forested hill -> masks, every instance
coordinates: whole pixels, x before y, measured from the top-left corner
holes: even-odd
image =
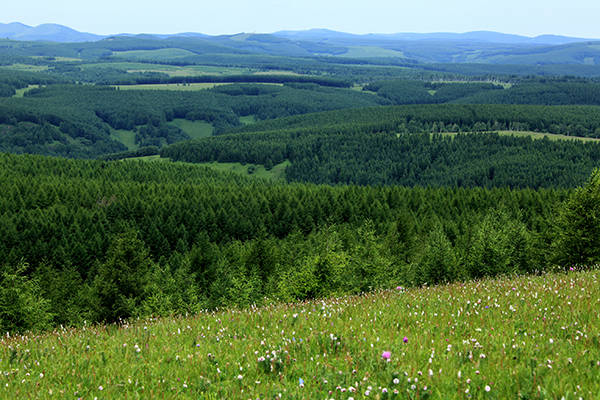
[[[484,132],[504,130],[575,131],[594,136],[600,127],[599,108],[590,106],[560,107],[486,105],[422,106],[383,107],[320,113],[261,122],[226,135],[173,145],[162,150],[161,156],[177,161],[198,162],[218,161],[262,164],[269,168],[286,160],[292,162],[286,169],[286,178],[290,181],[334,184],[447,186],[571,187],[581,184],[600,160],[600,144],[595,142],[535,140],[530,137],[516,137]]]

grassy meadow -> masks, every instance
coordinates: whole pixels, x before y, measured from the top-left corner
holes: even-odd
[[[87,326],[75,329],[60,329],[40,335],[3,336],[0,351],[0,396],[5,399],[40,398],[176,398],[215,399],[219,398],[366,399],[408,398],[417,399],[597,398],[600,388],[600,311],[599,271],[573,272],[537,276],[504,278],[413,289],[398,288],[362,295],[311,301],[298,304],[275,304],[247,309],[209,312],[193,316],[130,321],[121,325]]]
[[[566,140],[573,140],[585,142],[599,142],[600,139],[596,138],[573,136],[540,132],[530,131],[511,131],[507,130],[505,131],[497,131],[498,135],[521,137],[530,137],[535,140],[538,140],[546,138],[551,141]],[[446,135],[450,136],[457,135],[457,133],[453,132],[443,132],[442,135]]]

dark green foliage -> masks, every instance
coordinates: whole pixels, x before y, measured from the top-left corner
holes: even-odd
[[[439,82],[435,83],[413,80],[395,80],[376,82],[365,86],[364,90],[373,91],[398,105],[407,104],[430,104],[445,103],[454,100],[464,98],[471,95],[479,93],[486,93],[490,91],[502,90],[502,86],[496,85],[489,83],[443,83]]]
[[[140,301],[147,296],[149,277],[152,266],[143,242],[137,236],[136,231],[128,231],[123,234],[113,237],[108,247],[105,261],[97,266],[92,284],[92,290],[97,302],[95,312],[96,320],[112,322],[120,318],[127,318],[133,316],[140,305]]]
[[[12,272],[8,267],[4,267],[0,279],[0,330],[3,332],[11,332],[29,330],[40,330],[49,328],[51,326],[52,316],[49,302],[42,297],[39,282],[35,279],[30,278],[25,275],[28,265],[22,263],[17,265],[16,269]]]
[[[161,146],[190,138],[184,132],[167,123],[175,118],[206,121],[213,125],[216,133],[240,125],[239,116],[253,115],[257,118],[264,119],[332,109],[371,106],[386,101],[370,95],[342,89],[319,86],[315,88],[262,85],[230,85],[209,90],[188,92],[168,91],[120,91],[113,88],[78,85],[65,86],[55,85],[44,88],[31,89],[23,99],[11,98],[0,101],[0,150],[18,153],[35,153],[71,157],[88,158],[127,150],[125,146],[111,137],[111,129],[121,129],[134,131],[136,144],[140,146]]]
[[[193,162],[222,161],[272,165],[288,160],[292,163],[286,170],[286,178],[291,181],[331,184],[434,186],[496,187],[500,186],[521,187],[572,187],[582,183],[600,159],[600,144],[571,141],[534,140],[530,138],[503,136],[496,134],[461,134],[450,136],[424,134],[366,133],[349,129],[341,134],[331,128],[330,132],[285,132],[238,134],[205,139],[175,145],[162,150],[160,154],[173,160]]]
[[[216,172],[207,168],[167,163],[80,161],[31,156],[0,155],[0,257],[7,269],[26,261],[30,267],[9,278],[25,287],[26,299],[39,297],[40,315],[51,315],[51,323],[78,324],[84,321],[111,321],[130,316],[195,312],[201,309],[225,306],[259,304],[267,299],[295,300],[366,291],[376,288],[438,282],[503,273],[543,270],[550,251],[543,237],[553,223],[556,207],[569,195],[566,191],[489,189],[322,186],[306,184],[278,184]],[[27,329],[35,326],[24,319],[11,329]],[[45,325],[50,319],[39,317]]]
[[[557,227],[557,236],[555,244],[556,252],[556,261],[561,265],[565,266],[598,264],[600,260],[600,170],[595,169],[584,186],[575,190],[560,211]]]

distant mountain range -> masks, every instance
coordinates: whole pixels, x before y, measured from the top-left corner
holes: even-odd
[[[193,32],[174,34],[120,34],[105,36],[79,32],[68,27],[54,24],[48,24],[32,27],[20,23],[0,24],[0,38],[5,49],[12,49],[12,55],[31,56],[60,56],[74,58],[92,59],[100,57],[117,57],[138,60],[164,60],[170,58],[184,59],[201,55],[246,54],[292,57],[339,57],[376,63],[382,61],[405,65],[440,63],[501,64],[524,65],[575,64],[594,66],[600,65],[600,42],[589,39],[552,35],[530,37],[487,31],[460,33],[438,33],[354,34],[323,29],[315,29],[300,31],[281,31],[269,34],[244,33],[212,36]],[[22,41],[16,43],[4,39]],[[39,41],[45,42],[43,47]]]
[[[347,40],[372,41],[422,41],[426,40],[433,41],[459,41],[483,43],[518,44],[529,45],[557,45],[588,41],[593,39],[588,39],[554,35],[541,35],[536,37],[532,37],[488,31],[477,31],[462,33],[409,33],[377,34],[373,33],[361,35],[334,31],[325,29],[310,29],[312,30],[292,31],[280,31],[273,34],[274,35],[291,39],[311,41],[343,41]]]
[[[31,41],[46,41],[67,43],[68,42],[85,42],[102,40],[104,36],[81,32],[77,31],[65,26],[56,24],[44,24],[33,27],[17,22],[6,24],[0,24],[0,38],[5,38],[14,40]]]
[[[295,40],[317,42],[343,42],[350,41],[354,42],[407,41],[448,41],[507,44],[518,45],[559,45],[592,40],[588,39],[554,35],[543,35],[535,37],[531,37],[487,31],[478,31],[462,33],[407,33],[379,34],[373,33],[361,35],[324,29],[312,29],[297,31],[278,31],[270,35]],[[103,35],[98,35],[90,33],[80,32],[66,26],[55,24],[44,24],[34,27],[17,22],[5,24],[0,23],[0,38],[25,41],[46,41],[63,43],[99,41],[109,36]],[[212,36],[199,33],[188,32],[175,34],[149,34],[143,36],[151,36],[159,38],[178,37],[193,37],[208,38]],[[129,34],[116,34],[110,36],[127,35]]]

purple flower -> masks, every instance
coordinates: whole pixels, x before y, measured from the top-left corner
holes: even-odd
[[[406,343],[408,342],[408,337],[405,336],[403,339],[403,342]]]
[[[384,351],[381,356],[382,358],[386,360],[390,360],[391,356],[391,352],[389,351]]]

